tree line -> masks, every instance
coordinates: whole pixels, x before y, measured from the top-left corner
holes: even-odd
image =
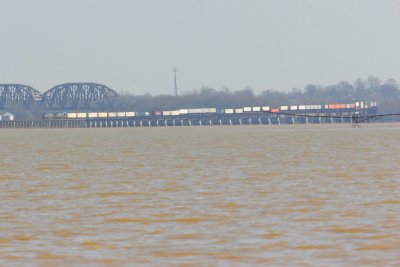
[[[358,101],[373,101],[377,102],[379,113],[396,113],[400,112],[400,87],[394,79],[390,79],[382,82],[380,78],[374,76],[370,76],[366,79],[358,79],[351,83],[346,81],[342,81],[336,84],[328,86],[309,84],[302,89],[292,89],[292,91],[286,92],[271,89],[265,90],[260,93],[256,94],[252,88],[246,88],[236,91],[232,91],[228,88],[223,88],[219,90],[214,88],[206,87],[189,91],[177,96],[167,95],[153,95],[149,94],[139,95],[128,93],[120,93],[120,95],[113,103],[113,108],[120,110],[149,111],[174,110],[184,108],[212,107],[219,108],[226,108],[252,106],[270,106],[277,107],[281,105],[295,105],[341,103],[350,103]]]

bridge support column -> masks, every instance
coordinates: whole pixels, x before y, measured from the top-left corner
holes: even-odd
[[[292,119],[292,124],[295,124],[295,121],[293,116]]]
[[[278,125],[282,124],[280,122],[280,117],[278,115],[277,119],[278,121]]]

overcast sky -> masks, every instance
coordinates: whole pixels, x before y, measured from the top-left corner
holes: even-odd
[[[186,91],[206,86],[218,89],[225,87],[235,90],[251,87],[257,92],[267,89],[286,91],[296,88],[302,88],[309,83],[328,85],[344,80],[353,81],[358,77],[365,78],[372,73],[383,80],[393,78],[400,82],[400,0],[145,0],[0,0],[0,83],[20,83],[29,85],[43,92],[60,83],[87,81],[105,84],[118,92],[125,91],[133,93],[173,94],[173,66],[178,69],[178,91]]]

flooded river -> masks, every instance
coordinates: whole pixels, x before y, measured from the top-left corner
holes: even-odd
[[[352,128],[348,125],[245,126],[84,129],[5,129],[0,131],[0,266],[400,266],[400,124],[365,124],[360,128]]]

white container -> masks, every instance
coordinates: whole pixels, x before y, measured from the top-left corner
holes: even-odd
[[[176,111],[171,111],[171,115],[173,116],[177,116],[180,115],[180,110],[174,110]]]
[[[317,109],[320,110],[322,109],[322,105],[317,105]]]
[[[225,113],[228,114],[233,114],[234,113],[234,109],[225,109]]]
[[[87,114],[85,113],[77,113],[77,118],[86,118],[87,116]]]
[[[252,110],[254,112],[260,112],[261,111],[261,107],[253,107]]]
[[[280,111],[288,111],[289,107],[288,109],[288,106],[280,106]]]
[[[117,113],[115,112],[109,112],[108,115],[108,117],[116,117],[117,115]]]
[[[305,110],[306,108],[306,106],[304,105],[299,105],[299,110]]]
[[[250,107],[244,107],[243,110],[245,112],[251,112],[252,110],[252,108]]]
[[[91,118],[97,118],[98,116],[97,112],[90,112],[92,113],[88,113],[88,117]]]
[[[235,108],[235,113],[243,113],[243,108],[237,108],[236,110]]]
[[[201,108],[197,108],[193,109],[189,109],[188,112],[190,114],[194,114],[203,113],[203,109]]]
[[[67,117],[68,119],[77,118],[77,113],[67,113]]]
[[[105,112],[99,112],[98,115],[99,118],[107,118],[107,113]]]
[[[312,106],[311,105],[307,105],[306,104],[305,109],[308,110],[312,109]]]
[[[298,106],[294,105],[292,105],[291,107],[290,105],[290,110],[298,110]]]
[[[125,113],[126,117],[134,117],[135,116],[135,112],[127,112]]]
[[[189,110],[187,109],[180,109],[179,112],[180,115],[188,114],[189,112]]]
[[[270,107],[268,106],[263,106],[262,109],[262,111],[270,111]]]
[[[171,115],[171,111],[164,111],[162,112],[163,116],[170,116]]]
[[[117,117],[125,117],[126,116],[126,112],[117,112]]]

